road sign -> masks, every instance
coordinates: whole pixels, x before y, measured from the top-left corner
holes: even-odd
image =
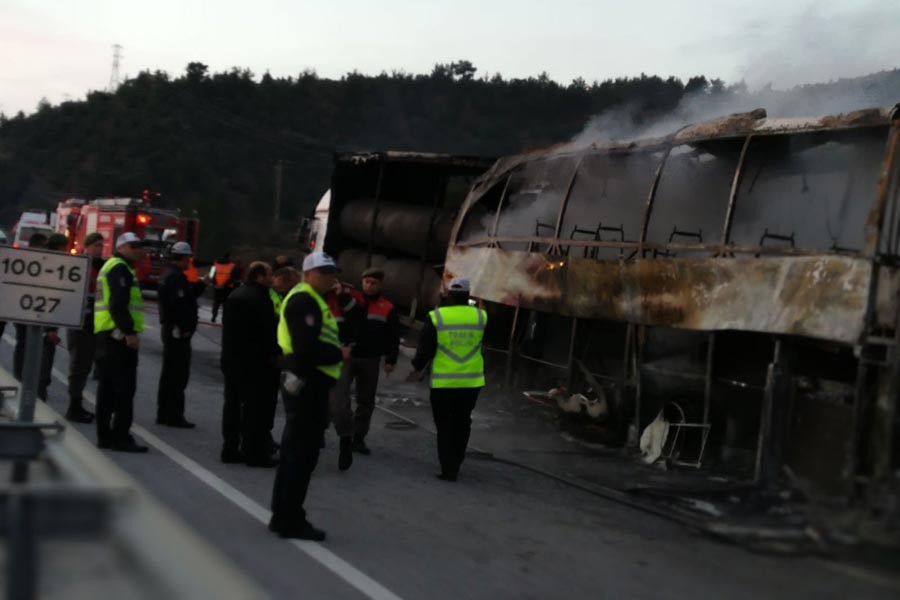
[[[40,325],[80,328],[83,322],[90,276],[90,258],[84,255],[74,256],[64,252],[54,252],[36,249],[0,246],[0,320]]]

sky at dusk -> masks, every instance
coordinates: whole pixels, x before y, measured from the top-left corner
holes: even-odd
[[[143,70],[163,70],[179,76],[189,61],[201,61],[215,71],[245,66],[258,75],[291,76],[312,68],[322,77],[337,78],[354,70],[367,74],[397,70],[428,74],[435,63],[468,59],[478,68],[478,75],[500,73],[506,78],[534,76],[544,72],[563,84],[582,76],[587,82],[643,73],[687,78],[698,73],[732,82],[743,80],[752,88],[770,84],[777,88],[855,76],[900,66],[900,37],[895,32],[900,19],[900,0],[806,2],[781,0],[588,1],[565,0],[547,1],[400,0],[323,2],[266,0],[246,1],[157,0],[149,2],[86,0],[0,1],[0,111],[8,115],[32,111],[43,97],[53,103],[84,98],[86,92],[109,87],[114,43],[123,45],[120,76],[133,76]]]

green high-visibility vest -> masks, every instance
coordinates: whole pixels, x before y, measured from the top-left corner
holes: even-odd
[[[429,316],[437,332],[437,350],[432,363],[431,388],[470,388],[481,387],[485,385],[482,343],[487,316],[484,310],[467,305],[440,307],[430,312]]]
[[[270,287],[269,290],[269,295],[273,305],[275,314],[280,317],[283,300],[282,296],[274,289]]]
[[[322,298],[309,284],[304,282],[295,286],[284,298],[281,305],[281,310],[277,333],[277,340],[285,355],[293,354],[293,344],[285,317],[284,312],[291,298],[297,293],[307,293],[316,301],[322,313],[322,324],[318,338],[320,342],[334,346],[339,349],[341,348],[338,332],[338,325],[326,302]],[[316,366],[318,370],[336,380],[340,377],[342,361],[336,363]]]
[[[107,278],[109,272],[118,265],[125,265],[133,277],[130,293],[128,309],[133,320],[135,332],[142,332],[144,328],[144,314],[141,309],[142,305],[142,297],[136,273],[126,261],[119,257],[113,256],[105,262],[98,274],[97,282],[100,287],[100,297],[94,307],[94,333],[114,330],[116,326],[110,311],[111,290]]]

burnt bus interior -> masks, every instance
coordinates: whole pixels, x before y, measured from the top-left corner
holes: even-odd
[[[786,472],[812,482],[826,494],[851,495],[870,481],[883,479],[900,466],[897,413],[898,199],[898,111],[877,109],[807,121],[767,119],[763,110],[689,127],[662,139],[576,148],[565,146],[500,160],[473,188],[454,230],[445,277],[464,274],[473,279],[473,294],[485,301],[490,314],[486,345],[494,372],[518,389],[564,388],[607,401],[610,411],[582,418],[596,423],[601,442],[630,446],[661,410],[672,425],[664,453],[671,463],[719,472],[768,486]]]
[[[441,275],[453,223],[473,181],[493,164],[494,159],[390,151],[374,153],[344,153],[336,155],[332,180],[330,213],[325,242],[325,251],[335,256],[343,272],[342,279],[358,286],[361,274],[368,266],[382,266],[386,273],[385,294],[409,320],[424,314],[438,304]]]

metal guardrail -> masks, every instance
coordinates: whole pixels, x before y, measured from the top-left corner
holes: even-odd
[[[14,460],[13,482],[0,486],[0,533],[7,541],[7,598],[36,598],[38,544],[45,540],[64,539],[97,539],[114,547],[127,577],[136,581],[142,594],[152,598],[194,599],[198,598],[251,599],[267,597],[258,586],[226,560],[217,550],[194,534],[179,518],[163,507],[79,432],[63,425],[63,419],[45,404],[39,401],[34,407],[34,423],[9,421],[0,422],[0,460]],[[29,481],[27,464],[38,461],[48,463],[54,476],[43,481]],[[16,418],[19,411],[19,403],[6,397],[0,419]],[[0,368],[0,387],[13,387],[14,382],[7,372]]]

